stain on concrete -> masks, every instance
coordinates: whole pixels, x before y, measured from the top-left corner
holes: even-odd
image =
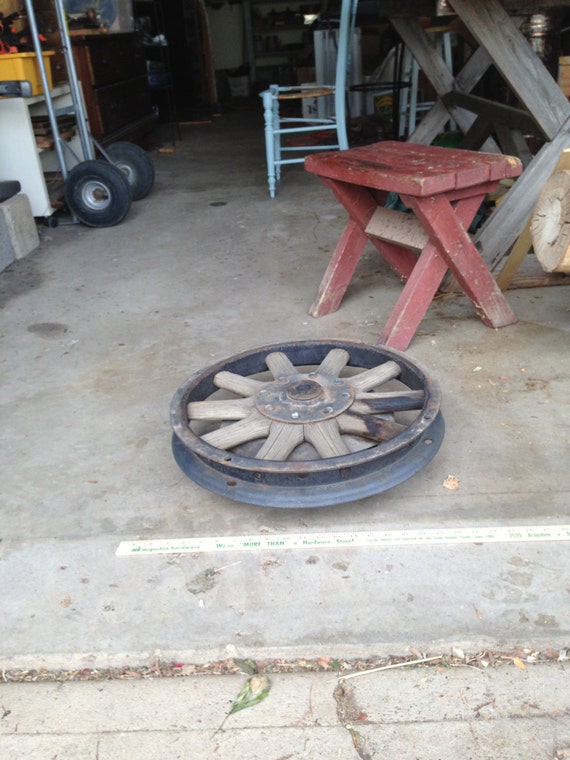
[[[529,564],[527,559],[519,555],[515,555],[509,559],[508,562],[510,564],[518,567],[525,566]]]
[[[61,323],[51,322],[43,322],[41,323],[35,323],[27,327],[28,332],[39,335],[41,337],[49,339],[54,339],[59,338],[63,335],[68,332],[69,328],[67,325]]]
[[[501,574],[501,579],[515,586],[522,588],[529,588],[532,584],[533,578],[533,574],[528,572],[510,570],[506,573]]]
[[[14,262],[0,274],[0,309],[5,307],[11,300],[27,293],[39,287],[42,284],[44,277],[40,274],[38,265],[35,260],[29,258],[25,258]]]
[[[534,622],[534,626],[545,628],[558,628],[559,624],[554,616],[541,613]]]
[[[215,585],[215,577],[217,574],[216,568],[208,568],[196,575],[186,583],[186,587],[189,592],[196,595],[212,590]]]

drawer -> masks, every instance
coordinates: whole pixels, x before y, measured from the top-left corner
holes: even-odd
[[[52,78],[54,85],[60,84],[68,81],[67,70],[64,56],[62,50],[56,50],[55,55],[51,57]]]
[[[146,75],[127,82],[124,82],[96,90],[95,95],[98,106],[101,126],[103,134],[108,134],[152,112],[151,98]]]
[[[114,34],[85,40],[92,78],[92,84],[96,87],[112,84],[116,82],[125,81],[146,73],[146,66],[141,46],[135,45],[134,35]]]

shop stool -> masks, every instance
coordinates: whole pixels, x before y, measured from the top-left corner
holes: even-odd
[[[449,269],[485,324],[496,328],[517,322],[516,317],[470,237],[468,230],[486,195],[495,189],[502,179],[516,177],[523,171],[520,159],[509,156],[391,141],[384,141],[335,153],[314,154],[305,158],[305,169],[320,177],[348,212],[349,219],[319,287],[317,298],[309,311],[312,316],[321,317],[338,309],[365,246],[370,241],[405,283],[400,296],[379,338],[379,343],[403,351],[407,347]],[[384,208],[389,193],[397,193],[403,203],[413,214]]]

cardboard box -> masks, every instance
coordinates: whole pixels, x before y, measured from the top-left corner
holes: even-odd
[[[43,89],[40,71],[36,58],[36,54],[31,52],[24,53],[10,53],[0,55],[0,80],[6,81],[15,80],[19,81],[28,80],[32,86],[32,95],[43,94]],[[55,55],[55,51],[43,51],[43,56],[50,92],[53,87],[50,56]]]

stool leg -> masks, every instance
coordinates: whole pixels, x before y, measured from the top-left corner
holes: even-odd
[[[274,126],[274,110],[273,106],[274,98],[272,92],[268,90],[261,93],[264,111],[265,135],[265,139],[267,170],[269,191],[271,199],[275,197],[276,181],[275,173]]]
[[[484,199],[484,195],[458,201],[454,209],[448,200],[441,195],[425,198],[412,198],[408,196],[402,196],[405,203],[410,206],[432,239],[436,243],[438,251],[457,280],[464,293],[468,296],[484,324],[496,328],[515,323],[517,319],[483,259],[466,231],[480,203]]]
[[[441,257],[432,243],[428,243],[421,255],[402,291],[379,338],[379,343],[395,349],[403,351],[407,349],[420,323],[427,311],[448,268],[446,263]]]
[[[316,318],[326,315],[338,309],[368,240],[363,230],[353,220],[349,220],[346,225],[333,256],[330,261],[320,285],[316,298],[309,311],[310,315]]]
[[[320,285],[316,299],[308,312],[314,317],[320,317],[337,310],[353,275],[364,248],[369,240],[393,268],[405,279],[410,275],[416,263],[416,256],[409,250],[369,237],[364,230],[378,205],[378,200],[365,188],[350,184],[321,177],[324,184],[330,187],[336,197],[349,214],[349,219],[328,265]]]

